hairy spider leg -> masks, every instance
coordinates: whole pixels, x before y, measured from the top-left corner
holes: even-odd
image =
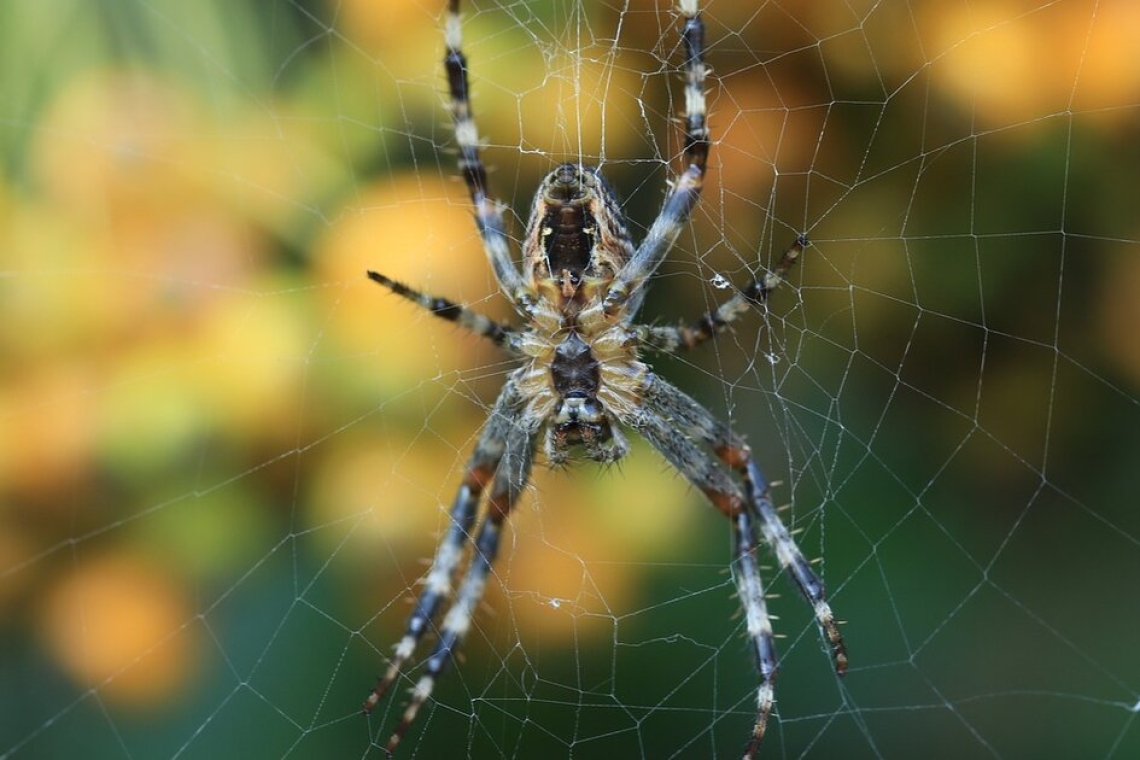
[[[652,375],[644,382],[643,399],[648,407],[673,420],[712,449],[721,460],[739,474],[746,486],[748,507],[754,510],[766,542],[772,549],[783,570],[791,576],[803,596],[812,606],[819,625],[831,649],[836,672],[843,676],[847,667],[846,648],[831,609],[826,600],[824,585],[798,547],[791,534],[780,518],[771,498],[769,484],[757,465],[747,444],[726,424],[719,420],[695,400],[663,379]]]
[[[520,272],[512,265],[509,244],[500,204],[489,196],[487,173],[480,156],[479,133],[471,109],[466,58],[461,49],[462,38],[459,11],[459,0],[450,0],[445,22],[445,49],[444,66],[448,82],[450,104],[459,154],[458,165],[474,206],[477,224],[487,256],[502,290],[525,316],[529,313],[536,297],[526,283]]]
[[[470,627],[475,608],[482,598],[490,570],[497,554],[503,527],[528,481],[535,454],[537,423],[525,424],[517,417],[508,422],[504,437],[501,441],[502,458],[493,480],[486,511],[474,541],[474,551],[454,602],[446,614],[439,630],[439,637],[412,692],[412,696],[386,747],[387,753],[392,754],[415,719],[422,705],[430,698],[435,684],[451,663]]]
[[[377,272],[369,270],[367,274],[370,279],[388,288],[394,293],[426,309],[436,316],[460,325],[478,336],[487,338],[497,345],[509,345],[510,338],[517,332],[509,326],[499,323],[467,307],[440,296],[433,296],[414,289],[402,283]]]
[[[730,494],[710,476],[711,460],[691,443],[701,459],[693,460],[690,455],[676,455],[681,450],[675,441],[649,439],[681,472],[706,493],[716,506],[737,522],[737,530],[751,529],[752,519],[757,520],[760,531],[784,570],[791,576],[800,592],[812,606],[818,623],[831,649],[836,673],[842,676],[848,667],[846,647],[826,598],[823,584],[781,520],[771,500],[769,484],[756,463],[747,444],[727,425],[682,391],[659,377],[648,372],[642,390],[646,417],[653,419],[662,430],[649,429],[653,436],[668,431],[668,421],[678,425],[692,437],[710,447],[724,464],[738,473],[744,482],[747,498],[737,501],[740,491]],[[777,663],[766,608],[755,600],[748,563],[740,562],[740,538],[737,542],[737,562],[742,571],[736,580],[747,618],[749,636],[753,639],[761,682],[757,693],[758,713],[753,734],[745,760],[753,757],[763,736],[772,702]],[[738,524],[741,511],[747,513],[746,525]]]
[[[746,485],[750,502],[755,508],[760,518],[760,527],[767,544],[772,547],[782,568],[791,576],[803,597],[811,604],[819,626],[831,649],[835,671],[840,677],[846,673],[848,661],[846,647],[833,613],[827,601],[823,582],[799,549],[789,531],[780,518],[771,498],[770,486],[753,457],[749,448],[741,443],[734,447],[730,446],[718,451],[719,455],[741,473]]]
[[[745,615],[747,632],[752,644],[760,682],[757,688],[757,715],[746,759],[751,758],[763,737],[774,701],[774,682],[778,665],[773,633],[756,556],[759,541],[754,523],[756,516],[738,485],[719,462],[696,444],[698,440],[707,443],[707,439],[697,431],[689,430],[690,435],[678,434],[676,422],[669,413],[671,405],[665,397],[669,391],[681,392],[649,373],[646,379],[646,387],[654,390],[643,408],[622,419],[644,437],[691,483],[702,491],[714,506],[733,522],[733,577]]]
[[[603,306],[605,313],[612,317],[622,311],[631,316],[636,313],[644,296],[644,284],[656,270],[688,221],[702,191],[710,146],[706,117],[706,97],[705,88],[707,69],[704,60],[704,25],[697,0],[680,0],[679,7],[683,20],[682,37],[685,49],[685,128],[683,158],[684,170],[674,181],[659,213],[635,253],[617,274],[604,297]]]
[[[719,335],[730,325],[750,310],[750,304],[756,302],[765,303],[769,294],[785,281],[787,275],[808,243],[807,238],[800,234],[792,246],[785,251],[776,266],[762,276],[754,279],[743,289],[698,319],[686,325],[651,326],[646,324],[637,326],[638,338],[647,348],[662,353],[673,353],[694,348]]]
[[[508,381],[501,392],[467,463],[465,473],[450,512],[449,524],[441,539],[423,589],[407,622],[406,629],[385,672],[362,707],[367,714],[375,707],[395,680],[425,634],[430,629],[442,603],[451,596],[454,580],[463,557],[484,488],[496,471],[505,455],[510,432],[514,426],[513,420],[522,408],[521,397],[514,381]]]
[[[746,630],[751,641],[760,683],[757,689],[757,716],[754,723],[752,736],[743,758],[749,760],[754,757],[764,736],[774,700],[774,683],[778,668],[778,657],[774,642],[774,637],[757,560],[758,544],[753,512],[748,509],[742,509],[733,519],[733,577],[746,618]]]

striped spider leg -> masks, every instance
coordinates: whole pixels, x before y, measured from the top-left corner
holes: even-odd
[[[754,757],[764,734],[772,706],[777,663],[773,636],[755,556],[757,544],[756,528],[806,600],[812,605],[819,625],[831,649],[836,672],[843,676],[847,667],[847,649],[826,599],[821,581],[779,517],[771,499],[769,484],[752,457],[751,451],[743,439],[692,398],[659,377],[648,372],[642,383],[641,407],[620,419],[647,439],[734,524],[734,578],[746,618],[746,630],[753,643],[760,683],[757,694],[757,719],[744,759]],[[737,473],[744,490],[724,472],[726,467]],[[702,444],[716,456],[717,462],[697,444]],[[677,436],[678,427],[686,435]]]
[[[818,577],[781,521],[771,501],[769,485],[743,439],[685,393],[654,374],[641,357],[642,350],[668,353],[695,348],[715,337],[778,288],[808,243],[801,235],[772,269],[692,323],[661,327],[635,322],[649,282],[689,219],[702,191],[710,148],[705,101],[704,27],[697,0],[680,0],[685,80],[683,167],[640,245],[634,245],[616,198],[596,166],[565,162],[549,172],[536,191],[522,244],[522,266],[514,266],[500,205],[490,198],[469,98],[466,57],[462,54],[458,0],[450,0],[445,18],[445,69],[462,173],[485,251],[497,281],[523,321],[520,327],[499,323],[450,300],[422,292],[374,271],[367,276],[400,296],[499,345],[521,364],[508,376],[471,453],[443,535],[403,635],[363,709],[371,711],[400,676],[428,631],[435,633],[435,646],[422,664],[408,704],[385,749],[394,752],[462,644],[488,579],[506,522],[527,483],[540,438],[547,463],[564,464],[575,450],[598,462],[615,462],[628,452],[623,426],[642,435],[732,523],[733,571],[758,672],[757,715],[743,757],[755,757],[771,712],[778,661],[756,554],[764,543],[812,607],[840,676],[847,670],[846,648]]]
[[[442,603],[453,595],[453,584],[469,541],[473,543],[472,555],[454,600],[440,626],[435,646],[425,663],[403,715],[387,744],[386,751],[391,754],[415,719],[420,708],[430,696],[437,681],[447,668],[470,627],[475,608],[481,599],[491,566],[497,554],[503,527],[527,482],[534,457],[537,425],[526,423],[517,382],[512,374],[500,395],[478,439],[450,513],[450,523],[441,540],[425,583],[387,670],[365,702],[365,712],[371,711],[392,684],[426,632],[433,627]],[[485,513],[473,538],[471,533],[483,491],[489,480],[491,485]]]
[[[689,325],[639,326],[639,338],[646,347],[660,353],[673,353],[694,348],[717,336],[750,310],[751,302],[765,303],[770,293],[782,283],[802,252],[809,245],[806,236],[800,235],[792,246],[785,251],[775,268],[760,277],[754,279],[745,287]]]

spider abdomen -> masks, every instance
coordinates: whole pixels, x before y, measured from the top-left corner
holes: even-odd
[[[597,291],[604,288],[632,255],[633,245],[623,220],[619,203],[597,167],[579,163],[562,163],[546,176],[536,192],[527,228],[524,256],[533,288],[567,314],[576,312],[595,297]]]

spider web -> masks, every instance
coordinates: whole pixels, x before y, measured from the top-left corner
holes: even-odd
[[[368,719],[358,709],[402,628],[479,426],[512,364],[493,348],[379,290],[363,277],[369,267],[507,320],[456,175],[440,67],[442,1],[139,2],[7,4],[0,10],[3,174],[0,178],[0,758],[380,757],[412,680],[404,680]],[[713,148],[709,184],[690,228],[655,279],[643,316],[661,324],[698,316],[773,262],[801,231],[813,242],[785,286],[711,346],[652,365],[746,434],[808,556],[816,558],[851,651],[848,676],[836,678],[808,607],[774,566],[765,573],[782,656],[776,709],[761,752],[776,757],[1018,757],[1135,757],[1139,752],[1140,527],[1133,478],[1140,451],[1140,236],[1135,215],[1140,9],[1126,0],[709,2],[706,8]],[[756,679],[731,583],[727,525],[646,444],[616,467],[539,471],[517,513],[466,647],[399,749],[400,758],[738,757],[752,725]],[[677,16],[669,2],[467,2],[464,33],[486,161],[516,237],[538,178],[561,160],[601,163],[639,237],[655,214],[680,154]]]

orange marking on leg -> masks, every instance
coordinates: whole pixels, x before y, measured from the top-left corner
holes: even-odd
[[[469,469],[466,474],[463,481],[464,485],[476,492],[481,492],[490,481],[495,471],[491,468],[480,466]]]
[[[493,493],[488,501],[488,518],[494,523],[501,526],[512,510],[514,505],[514,500],[506,493]]]
[[[743,501],[736,495],[723,492],[712,489],[708,489],[703,491],[714,506],[724,514],[731,518],[735,517],[743,511]]]
[[[743,468],[751,457],[751,453],[747,446],[733,446],[728,444],[715,447],[715,452],[720,459],[729,467],[737,470]]]

